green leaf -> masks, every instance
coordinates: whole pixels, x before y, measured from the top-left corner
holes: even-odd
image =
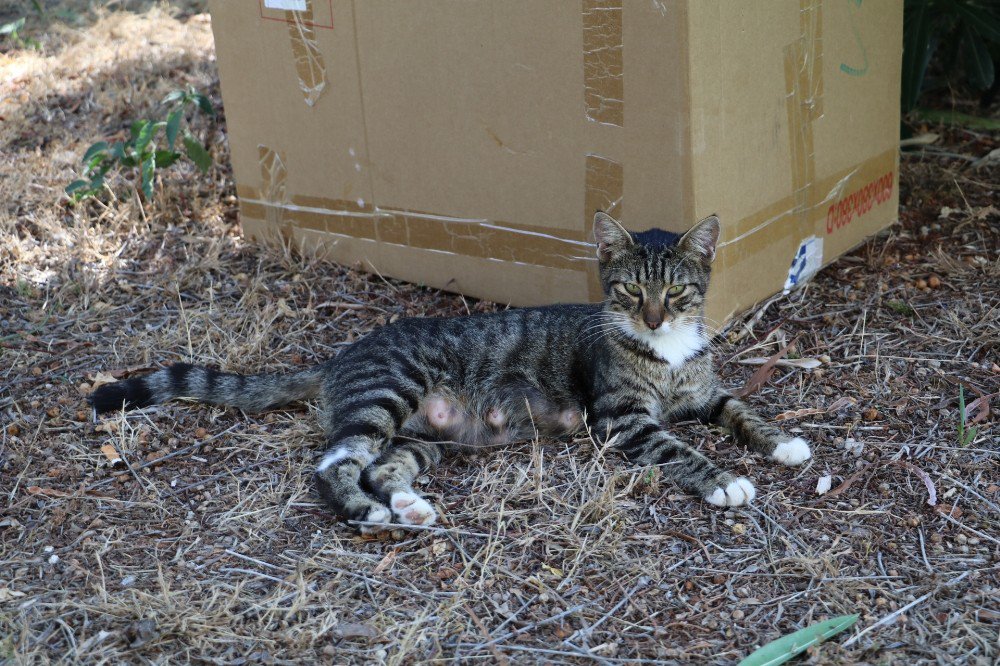
[[[202,112],[208,115],[214,115],[215,112],[212,104],[208,97],[200,93],[196,93],[191,96],[196,102]]]
[[[174,148],[175,143],[180,127],[181,120],[183,119],[183,108],[177,108],[168,115],[168,119],[166,125],[166,137],[168,145],[171,150]]]
[[[169,167],[181,157],[181,153],[167,150],[157,150],[155,153],[155,161],[157,168],[162,168]]]
[[[85,153],[81,161],[85,164],[91,161],[92,158],[98,155],[105,153],[108,149],[108,143],[104,141],[100,141],[91,145]]]
[[[755,651],[740,662],[738,666],[775,666],[785,662],[809,648],[852,626],[860,618],[857,614],[836,617],[810,626],[775,640]]]
[[[935,21],[931,11],[930,2],[907,3],[907,11],[905,15],[903,43],[902,84],[902,106],[905,113],[914,107],[920,95],[928,63],[933,53],[933,44],[932,40]]]
[[[0,25],[0,35],[16,35],[23,27],[25,23],[25,17],[21,17],[15,21]]]
[[[201,143],[189,132],[185,132],[183,140],[188,156],[200,170],[203,173],[207,172],[211,166],[212,162],[211,156]]]
[[[964,1],[950,3],[949,6],[953,12],[963,18],[966,25],[974,26],[987,40],[994,42],[1000,42],[1000,14],[996,9],[996,4],[992,3],[994,7],[980,7],[972,2]]]
[[[88,186],[89,182],[85,180],[76,180],[66,186],[65,191],[68,195],[71,195],[79,190]]]
[[[106,172],[110,165],[109,164],[110,161],[105,155],[99,154],[93,157],[90,162],[84,166],[84,175],[87,175],[96,170],[102,169]]]
[[[969,23],[965,23],[963,29],[963,40],[964,54],[970,79],[974,86],[982,90],[988,89],[992,86],[994,78],[994,64],[989,48],[976,28]]]
[[[152,139],[154,133],[156,129],[156,124],[150,121],[143,121],[144,123],[134,141],[135,151],[141,155],[145,152],[147,147]]]
[[[120,160],[125,156],[125,147],[124,143],[120,142],[115,142],[109,147],[108,154],[111,158],[115,159]]]
[[[185,92],[181,90],[174,90],[163,98],[161,102],[162,105],[166,105],[173,104],[180,101],[184,100],[186,96]]]
[[[149,154],[143,159],[141,167],[141,188],[146,200],[151,201],[153,194],[153,181],[156,165],[155,154]]]
[[[131,136],[134,142],[144,130],[147,126],[151,124],[151,121],[147,120],[136,120],[131,124],[130,129]]]

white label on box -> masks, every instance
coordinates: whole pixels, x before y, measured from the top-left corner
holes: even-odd
[[[791,289],[801,284],[810,278],[822,267],[823,253],[823,239],[815,236],[809,236],[802,241],[791,265],[784,287],[784,292],[788,293]]]
[[[306,11],[307,7],[307,3],[306,0],[264,0],[264,5],[266,8],[273,9],[297,11]]]

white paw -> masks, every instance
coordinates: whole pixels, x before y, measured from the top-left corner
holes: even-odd
[[[365,522],[376,524],[361,525],[361,534],[376,534],[390,529],[392,515],[389,509],[385,507],[380,506],[370,510],[365,518]]]
[[[803,438],[795,437],[793,439],[779,443],[774,450],[772,454],[773,459],[783,464],[791,466],[799,465],[811,457],[811,453],[809,445]]]
[[[437,515],[430,503],[414,493],[410,492],[396,492],[391,497],[391,503],[392,509],[400,523],[411,525],[432,525],[436,520]]]
[[[752,483],[746,477],[738,477],[724,488],[718,487],[704,498],[709,503],[719,506],[739,506],[750,502],[756,497],[756,491]]]

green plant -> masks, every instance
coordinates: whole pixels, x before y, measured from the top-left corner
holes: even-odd
[[[187,156],[202,173],[207,172],[212,162],[211,155],[185,124],[185,111],[190,106],[209,116],[214,115],[214,108],[206,96],[191,89],[172,91],[161,101],[161,106],[169,109],[165,119],[156,121],[148,119],[138,120],[131,124],[129,140],[110,143],[103,141],[92,144],[82,158],[84,178],[73,181],[64,189],[73,202],[97,195],[105,188],[105,177],[114,168],[138,168],[140,183],[139,191],[146,201],[152,199],[156,170],[171,166],[183,156],[175,147],[179,135]],[[162,129],[164,144],[156,143]]]
[[[964,393],[964,387],[960,384],[959,403],[959,420],[957,432],[959,445],[965,447],[972,443],[978,434],[977,427],[968,425],[967,420],[967,414]]]
[[[39,48],[39,43],[35,40],[31,38],[25,38],[20,35],[20,31],[23,29],[26,19],[24,16],[16,20],[0,25],[0,36],[6,36],[20,48]]]
[[[785,662],[811,647],[852,626],[858,619],[860,615],[855,614],[836,617],[807,627],[777,639],[760,648],[741,661],[738,666],[774,666]]]
[[[914,108],[923,90],[928,66],[938,47],[943,47],[941,62],[945,75],[953,75],[961,67],[967,80],[981,90],[988,90],[994,83],[997,57],[1000,52],[1000,0],[906,0],[904,7],[904,43],[902,77],[902,108],[905,113]]]
[[[888,307],[897,313],[904,316],[913,317],[916,313],[914,309],[905,302],[897,300],[886,301],[887,308]]]

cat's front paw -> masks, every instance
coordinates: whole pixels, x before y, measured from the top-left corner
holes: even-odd
[[[756,497],[756,490],[750,480],[744,477],[738,477],[724,486],[719,486],[703,497],[706,501],[717,506],[740,506],[750,502]]]
[[[773,459],[785,465],[792,466],[800,465],[811,457],[811,453],[809,445],[803,438],[795,437],[796,438],[781,442],[777,445],[771,455]]]
[[[410,525],[431,525],[436,521],[437,515],[431,504],[415,493],[400,491],[392,494],[390,503],[399,523]]]

